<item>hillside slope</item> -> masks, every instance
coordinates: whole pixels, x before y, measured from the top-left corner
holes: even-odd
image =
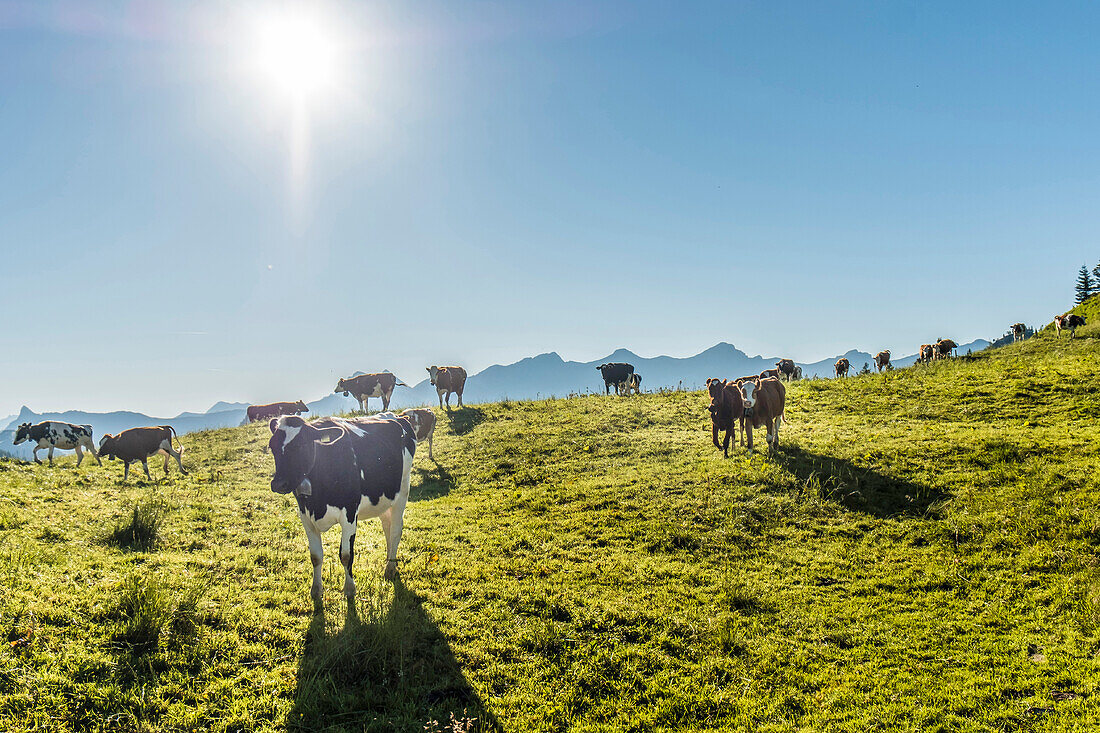
[[[0,728],[68,730],[424,730],[428,721],[469,716],[477,729],[534,730],[1085,730],[1100,727],[1100,340],[1041,337],[945,363],[852,379],[791,384],[779,455],[725,458],[710,445],[706,402],[700,392],[477,405],[442,418],[435,442],[436,464],[418,454],[401,550],[401,581],[394,587],[380,579],[384,544],[376,521],[362,525],[356,542],[359,600],[352,616],[345,613],[335,530],[325,537],[325,617],[312,617],[306,544],[290,500],[270,493],[266,429],[260,425],[197,433],[184,438],[191,475],[120,483],[121,465],[81,466],[66,456],[53,468],[0,461],[0,633]],[[140,515],[164,513],[158,542],[150,546],[130,529],[136,506]]]

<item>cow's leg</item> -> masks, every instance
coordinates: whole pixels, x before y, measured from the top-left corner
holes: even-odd
[[[383,402],[383,411],[388,411],[390,402],[392,395],[392,391],[389,393],[384,393],[380,396]]]
[[[148,466],[148,461],[147,457],[143,457],[141,460],[143,466],[144,472],[147,478],[147,479],[151,480],[151,477]]]
[[[728,449],[730,442],[731,436],[730,434],[731,430],[735,430],[735,423],[727,426],[725,432],[722,448],[725,458],[729,458]]]
[[[437,389],[437,395],[439,399],[439,405],[442,410],[444,407],[443,396],[443,392]]]
[[[434,434],[434,428],[431,433],[430,432],[428,436],[429,450],[429,459],[434,461],[434,457],[432,451],[433,442]]]
[[[76,466],[79,467],[83,459],[83,454],[81,446],[78,442],[75,446],[75,453],[77,457],[77,462]]]
[[[401,486],[394,505],[380,516],[387,543],[387,562],[384,576],[386,580],[392,580],[397,572],[397,553],[403,526],[403,515],[409,495],[412,459],[412,455],[403,450],[403,468]]]
[[[103,466],[97,450],[93,441],[89,438],[87,447],[95,459],[98,465]]]
[[[448,390],[444,392],[444,397],[446,408],[446,409],[450,410],[449,400],[451,392]]]
[[[37,445],[33,448],[32,453],[33,459],[36,464],[42,464],[41,460],[38,458],[37,453],[41,448],[41,445]]]
[[[50,444],[48,451],[48,455],[49,465],[51,466],[53,465],[54,445]]]
[[[457,396],[457,402],[459,408],[463,407],[462,396],[462,390],[459,390],[456,392]]]
[[[718,423],[712,421],[712,441],[715,447],[720,449],[721,445],[719,441],[719,434],[720,428]]]
[[[124,476],[123,478],[124,482],[127,480],[130,463],[130,461],[124,461]]]
[[[356,589],[353,577],[354,545],[357,523],[353,521],[349,523],[344,518],[341,525],[341,548],[340,553],[341,563],[345,570],[344,594],[349,604],[353,603]]]
[[[313,577],[310,594],[316,610],[320,610],[322,606],[322,571],[323,549],[321,535],[317,528],[307,517],[305,513],[300,512],[300,517],[307,539],[313,571]]]
[[[186,474],[187,472],[182,465],[182,454],[173,448],[170,440],[167,441],[167,447],[163,448],[165,453],[164,466],[165,474],[168,475],[169,456],[174,457],[176,460],[181,474]]]

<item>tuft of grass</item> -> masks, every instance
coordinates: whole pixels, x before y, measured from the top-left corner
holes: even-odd
[[[170,636],[177,641],[194,637],[199,625],[200,604],[203,596],[203,586],[197,582],[175,590],[154,576],[134,572],[122,582],[118,589],[117,601],[112,614],[118,621],[118,627],[113,639],[117,644],[136,657],[157,649],[162,640]]]
[[[125,549],[147,551],[155,548],[160,540],[160,533],[165,519],[171,508],[167,501],[157,498],[152,498],[137,501],[129,514],[117,520],[112,530],[104,537],[108,544]]]

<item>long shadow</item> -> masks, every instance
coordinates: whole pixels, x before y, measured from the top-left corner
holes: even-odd
[[[430,470],[420,469],[421,483],[412,489],[409,497],[411,501],[432,500],[449,494],[456,484],[452,475],[439,461],[434,461]]]
[[[481,408],[471,407],[463,407],[458,409],[448,412],[450,426],[455,435],[464,435],[470,432],[475,427],[484,420],[484,412]]]
[[[840,501],[846,508],[880,517],[905,516],[922,516],[934,518],[936,514],[934,505],[948,497],[942,490],[884,474],[846,460],[810,452],[788,444],[780,449],[776,460],[799,479],[803,485],[819,492],[822,497]]]
[[[286,719],[287,729],[301,731],[425,731],[428,721],[438,721],[446,730],[453,713],[455,720],[474,719],[468,730],[502,732],[502,726],[467,680],[445,636],[422,608],[422,599],[397,579],[394,583],[394,598],[389,607],[372,613],[373,618],[360,619],[355,606],[350,607],[344,627],[334,634],[326,633],[323,615],[317,613],[305,635],[303,654],[299,663],[294,704]]]

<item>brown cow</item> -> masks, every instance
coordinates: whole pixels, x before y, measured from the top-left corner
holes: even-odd
[[[370,397],[381,397],[383,404],[383,411],[388,410],[393,391],[396,386],[408,386],[398,380],[394,374],[387,372],[381,373],[365,374],[354,377],[340,379],[333,393],[343,392],[345,396],[352,395],[358,401],[363,412],[367,412]]]
[[[792,381],[795,373],[796,366],[792,359],[782,359],[776,363],[776,368],[780,374],[784,377],[787,382]]]
[[[922,344],[919,349],[918,362],[923,363],[928,363],[934,359],[934,349],[932,345],[928,344]]]
[[[847,377],[850,367],[850,361],[846,358],[842,357],[836,361],[834,366],[836,377]]]
[[[875,355],[874,358],[876,369],[879,373],[884,369],[888,369],[890,365],[891,353],[889,350],[884,350]]]
[[[408,419],[412,426],[417,444],[427,440],[429,444],[429,451],[428,456],[430,460],[435,460],[432,451],[433,438],[437,420],[433,411],[425,408],[416,408],[403,410],[399,416]]]
[[[744,445],[744,424],[742,395],[738,383],[714,378],[707,378],[707,388],[711,399],[708,409],[710,413],[712,422],[712,439],[715,447],[723,450],[724,456],[728,458],[728,449],[732,432],[736,437],[738,420],[742,425],[740,445]],[[726,432],[723,442],[719,443],[719,433],[722,429]]]
[[[1086,325],[1085,318],[1079,315],[1069,313],[1054,317],[1054,322],[1056,329],[1056,334],[1058,337],[1063,329],[1070,331],[1071,339],[1075,337],[1075,332],[1077,328]]]
[[[779,379],[781,376],[779,369],[769,369],[762,371],[759,375],[752,377],[748,377],[748,379],[763,379],[772,378]]]
[[[766,440],[770,450],[778,449],[779,441],[778,433],[780,425],[785,416],[785,388],[781,380],[769,378],[746,382],[740,385],[743,405],[743,418],[742,428],[747,434],[747,446],[749,451],[753,451],[753,428],[765,427],[766,431]]]
[[[429,372],[431,384],[436,387],[440,403],[440,408],[444,408],[444,397],[446,397],[446,408],[449,409],[449,397],[452,392],[457,394],[458,400],[458,407],[463,407],[462,396],[467,375],[466,371],[462,367],[454,366],[446,366],[442,367],[433,365],[425,369]]]
[[[1013,343],[1023,340],[1026,334],[1026,325],[1022,323],[1016,323],[1011,326],[1013,337]]]
[[[159,453],[164,453],[164,471],[168,475],[169,456],[174,457],[182,474],[188,473],[182,466],[181,458],[184,448],[180,443],[178,451],[173,448],[172,438],[177,435],[171,426],[164,425],[153,427],[141,427],[125,430],[116,435],[107,434],[100,439],[99,456],[113,459],[118,458],[124,462],[124,481],[128,476],[130,462],[138,461],[142,463],[147,478],[151,478],[147,462],[148,458]]]
[[[261,420],[267,421],[273,418],[285,415],[296,415],[310,411],[306,405],[300,400],[296,402],[279,402],[255,405],[250,405],[246,411],[249,423]]]
[[[952,357],[952,352],[957,348],[957,344],[952,339],[938,339],[934,347],[934,358],[938,359]]]

